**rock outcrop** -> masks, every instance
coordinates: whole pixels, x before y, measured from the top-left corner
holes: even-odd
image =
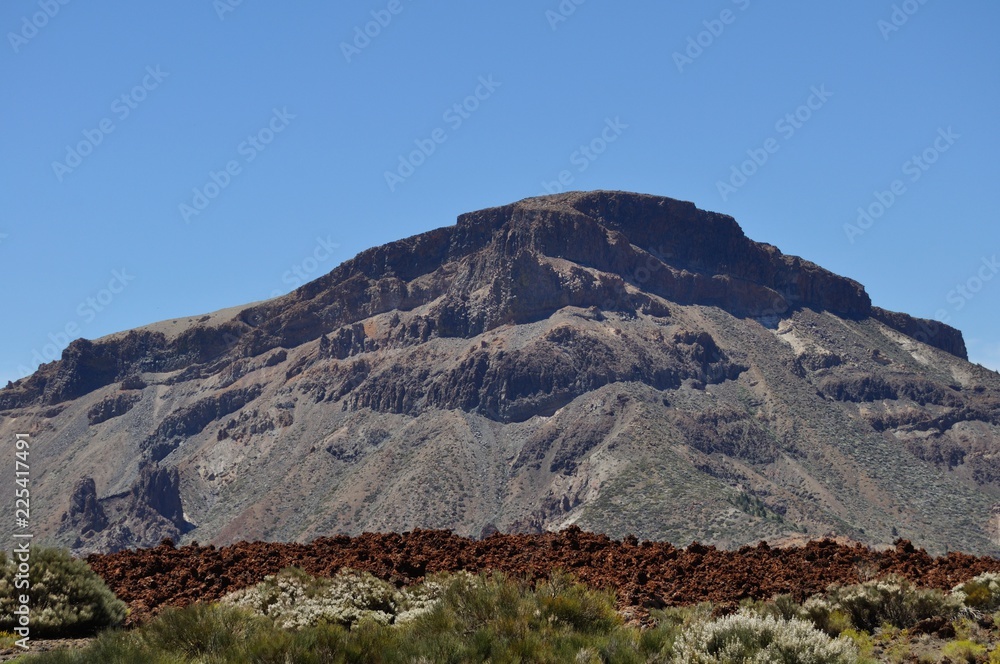
[[[92,477],[83,477],[76,483],[71,493],[69,506],[61,518],[64,529],[78,532],[84,537],[91,537],[97,532],[102,531],[107,527],[108,523],[107,517],[98,499],[95,482]]]
[[[99,498],[94,478],[85,477],[78,482],[71,495],[69,506],[60,518],[60,532],[76,536],[71,545],[77,552],[103,551],[156,545],[164,537],[178,539],[194,527],[185,519],[180,492],[180,482],[177,468],[165,468],[154,465],[143,465],[137,479],[127,492]]]

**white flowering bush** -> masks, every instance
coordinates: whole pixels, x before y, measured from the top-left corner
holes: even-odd
[[[845,639],[835,639],[820,631],[807,621],[795,618],[788,620],[742,612],[714,620],[691,624],[680,636],[674,645],[673,662],[687,664],[855,664],[860,657],[853,643]]]
[[[349,627],[367,619],[386,626],[394,621],[404,598],[394,586],[375,577],[369,573],[343,569],[331,578],[316,578],[297,568],[287,568],[274,575],[267,576],[261,584],[226,595],[221,602],[244,608],[272,619],[277,626],[286,629],[300,629],[322,623],[338,624]]]
[[[1000,573],[987,572],[980,575],[955,587],[951,593],[955,600],[966,606],[979,611],[990,612],[1000,609]]]
[[[19,616],[14,613],[21,606],[20,595],[27,593],[29,598],[31,636],[69,636],[92,632],[102,628],[120,625],[127,615],[127,606],[116,597],[103,581],[84,561],[73,558],[65,549],[31,547],[28,577],[30,589],[19,588],[16,578],[18,563],[0,550],[0,630],[10,631],[19,625]]]
[[[408,587],[400,591],[399,611],[394,619],[397,624],[409,622],[429,612],[440,603],[442,597],[449,587],[454,585],[470,587],[479,583],[480,578],[466,571],[461,571],[452,573],[431,575],[425,578],[423,583]]]

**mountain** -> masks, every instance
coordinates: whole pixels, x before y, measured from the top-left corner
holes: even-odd
[[[874,307],[861,284],[747,238],[733,218],[668,198],[619,192],[578,192],[535,198],[459,216],[456,224],[368,250],[286,296],[205,316],[167,321],[91,341],[74,340],[59,359],[0,391],[3,440],[30,433],[34,535],[85,552],[154,545],[163,537],[221,545],[244,539],[307,541],[330,534],[445,527],[463,535],[556,529],[572,524],[611,535],[732,546],[834,533],[874,545],[904,537],[929,550],[1000,555],[1000,375],[967,361],[962,333],[945,325]],[[2,497],[14,504],[9,481]]]

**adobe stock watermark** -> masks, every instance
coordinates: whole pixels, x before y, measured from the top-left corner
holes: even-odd
[[[617,141],[629,126],[620,120],[620,115],[612,119],[606,117],[604,126],[599,134],[588,143],[580,145],[569,157],[570,164],[576,167],[576,173],[580,174],[584,172],[608,149],[609,145]],[[568,190],[575,180],[573,171],[565,169],[558,173],[554,181],[542,181],[543,194],[555,194]]]
[[[855,243],[857,237],[863,235],[875,225],[876,221],[883,217],[890,208],[908,191],[906,183],[903,178],[897,178],[890,183],[887,189],[873,192],[874,200],[865,206],[858,206],[857,211],[858,215],[855,223],[845,223],[843,227],[847,238],[851,244]],[[902,174],[912,183],[917,182],[939,159],[941,155],[952,147],[960,136],[949,127],[938,129],[938,134],[932,143],[921,152],[912,156],[901,165]]]
[[[431,131],[428,138],[414,140],[415,149],[404,155],[400,153],[395,171],[385,170],[384,178],[391,193],[415,173],[417,169],[425,163],[449,137],[449,132],[445,128],[439,127]],[[478,77],[478,84],[473,93],[445,109],[442,115],[442,119],[453,133],[459,130],[481,106],[482,103],[489,99],[502,84],[493,78],[493,74]]]
[[[891,13],[888,20],[882,19],[878,20],[876,25],[883,37],[884,41],[888,41],[891,34],[898,31],[909,22],[910,18],[914,16],[929,0],[905,0],[898,4],[893,4]]]
[[[21,592],[16,595],[10,593],[16,607],[12,611],[16,625],[13,630],[20,638],[15,641],[15,645],[24,650],[29,649],[31,616],[30,595],[31,541],[33,537],[30,528],[30,435],[26,433],[15,433],[11,448],[14,452],[15,498],[14,523],[18,529],[11,536],[18,541],[13,550],[12,561],[15,565],[13,588]]]
[[[213,0],[213,7],[220,21],[224,21],[227,14],[234,12],[238,7],[242,5],[243,0]]]
[[[243,163],[238,159],[231,159],[218,171],[210,170],[205,184],[192,188],[192,196],[190,200],[179,204],[179,212],[184,223],[190,223],[191,218],[199,215],[232,183],[233,179],[243,172],[243,165],[251,163],[275,140],[276,136],[284,131],[297,116],[289,112],[286,106],[281,109],[273,108],[271,117],[262,128],[239,143],[235,149],[237,155],[243,158]]]
[[[545,17],[553,31],[557,30],[560,24],[566,22],[576,12],[578,7],[584,4],[587,0],[561,0],[555,9],[550,9],[545,12]]]
[[[395,17],[404,12],[405,4],[400,0],[389,0],[385,8],[371,11],[372,20],[368,21],[362,25],[355,26],[351,42],[341,41],[340,49],[347,63],[351,63],[353,58],[361,54],[363,50],[369,47],[393,21]]]
[[[311,253],[306,256],[283,273],[281,279],[282,283],[288,285],[292,291],[296,289],[313,279],[321,264],[329,260],[341,246],[333,242],[328,234],[325,238],[318,237]],[[273,298],[286,294],[289,290],[274,289],[269,296]]]
[[[672,55],[673,60],[679,72],[683,74],[684,68],[692,64],[721,37],[727,26],[734,24],[739,14],[728,8],[722,10],[717,18],[704,20],[703,25],[705,29],[688,38],[683,52],[675,51]],[[733,4],[741,11],[745,11],[751,5],[751,0],[732,0]]]
[[[981,259],[980,264],[971,276],[963,282],[956,285],[946,296],[946,300],[951,306],[951,311],[956,313],[961,311],[983,290],[985,286],[993,280],[1000,271],[1000,262],[996,253],[989,258],[985,257]],[[935,313],[935,319],[947,324],[951,318],[950,312],[946,309],[942,308]]]
[[[789,141],[813,117],[814,113],[822,108],[833,94],[823,85],[810,87],[811,93],[804,103],[775,122],[774,128],[781,140],[774,136],[767,138],[759,148],[751,148],[746,151],[748,158],[739,164],[731,166],[728,181],[718,180],[715,185],[724,202],[741,188],[767,163],[771,156],[778,152],[783,141]]]
[[[41,347],[32,350],[31,361],[37,366],[60,358],[63,350],[74,340],[82,336],[82,331],[85,326],[92,322],[114,302],[136,278],[127,268],[113,269],[107,284],[82,300],[75,309],[76,316],[68,321],[59,329],[46,335],[48,342]],[[35,370],[21,364],[17,371],[23,376],[28,375]]]
[[[57,180],[61,183],[67,175],[73,173],[96,148],[103,143],[105,137],[117,129],[116,121],[110,117],[106,117],[99,121],[96,128],[82,130],[83,139],[73,145],[66,145],[66,153],[63,161],[52,161],[52,168]],[[110,110],[120,123],[127,119],[148,96],[150,92],[158,88],[165,79],[170,76],[169,72],[163,72],[158,65],[145,67],[146,73],[139,84],[114,99],[110,105]]]
[[[48,25],[50,21],[60,13],[62,7],[68,4],[72,0],[38,0],[37,5],[41,10],[30,15],[26,15],[22,17],[20,29],[16,32],[11,31],[7,33],[8,40],[15,54],[19,53],[21,48],[26,45],[39,34],[39,31]]]
[[[991,258],[982,258],[978,267],[970,277],[963,282],[955,286],[946,296],[946,301],[951,305],[951,310],[942,307],[935,312],[932,320],[920,320],[918,331],[911,336],[916,340],[930,345],[941,331],[941,324],[950,324],[952,314],[960,311],[990,282],[995,278],[1000,269],[1000,261],[995,253]]]

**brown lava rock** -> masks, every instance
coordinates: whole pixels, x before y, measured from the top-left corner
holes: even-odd
[[[356,537],[322,537],[309,544],[245,542],[219,548],[193,544],[175,548],[169,540],[154,548],[88,556],[87,562],[131,609],[130,624],[142,623],[166,606],[183,606],[196,601],[213,601],[234,590],[255,584],[285,567],[297,566],[314,575],[331,576],[344,567],[366,571],[402,586],[420,581],[425,574],[442,571],[501,571],[535,581],[557,569],[567,570],[586,584],[616,591],[620,608],[636,607],[641,613],[651,608],[708,601],[729,609],[745,598],[765,599],[786,592],[800,601],[834,583],[858,583],[858,569],[879,569],[881,575],[897,573],[922,586],[948,589],[985,571],[1000,571],[1000,559],[952,553],[937,559],[901,540],[893,550],[876,551],[860,545],[846,546],[826,539],[795,548],[773,548],[764,543],[731,551],[695,544],[683,550],[664,542],[638,542],[633,538],[618,541],[572,527],[560,532],[531,535],[496,533],[480,540],[459,537],[447,531],[419,530],[403,533],[366,533]]]

